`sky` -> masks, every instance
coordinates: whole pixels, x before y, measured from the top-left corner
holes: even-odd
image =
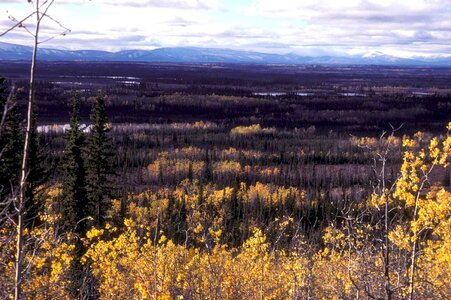
[[[57,37],[41,44],[41,47],[77,50],[83,49],[117,51],[129,49],[149,49],[186,46],[237,49],[279,54],[292,53],[311,56],[334,55],[372,55],[379,53],[401,57],[436,56],[451,56],[451,0],[224,0],[132,0],[128,1],[98,0],[55,0],[48,12],[52,19],[48,18],[42,23],[41,40]],[[21,20],[33,11],[33,5],[25,0],[0,0],[0,34],[14,24],[14,19]],[[22,27],[0,38],[1,42],[31,45],[32,37]],[[55,20],[72,31],[64,36],[56,36],[65,30]],[[24,26],[32,32],[34,22],[26,22]]]

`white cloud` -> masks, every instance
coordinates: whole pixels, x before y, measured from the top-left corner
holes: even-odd
[[[189,9],[197,9],[206,10],[221,9],[222,7],[220,4],[219,0],[122,0],[118,1],[112,0],[59,0],[55,2],[63,4],[83,5],[89,3],[90,5],[111,6],[139,8],[166,8]],[[23,2],[23,0],[7,0],[4,2],[18,3]]]
[[[164,7],[168,8],[191,9],[218,9],[220,6],[218,0],[167,0],[163,1],[159,0],[137,0],[121,1],[101,0],[97,0],[104,4],[125,7]]]
[[[279,0],[245,0],[237,6],[226,0],[127,0],[123,1],[103,0],[56,0],[50,12],[52,16],[59,20],[73,32],[67,37],[54,39],[44,46],[74,49],[97,49],[116,50],[137,48],[148,49],[164,46],[185,46],[218,47],[285,53],[294,51],[307,54],[348,53],[357,53],[377,50],[386,53],[398,53],[404,56],[449,54],[451,41],[451,3],[447,0]],[[0,31],[5,30],[8,23],[6,9],[18,18],[27,14],[31,8],[22,0],[7,0],[0,3]],[[42,32],[43,39],[62,31],[53,22],[46,22]],[[26,44],[27,40],[22,33],[8,36],[6,42]]]
[[[259,16],[267,18],[276,18],[292,24],[302,21],[302,25],[295,26],[291,25],[280,28],[278,32],[284,32],[284,41],[299,47],[315,45],[350,51],[366,51],[370,48],[393,53],[393,49],[398,49],[397,53],[401,53],[405,56],[423,55],[432,53],[445,55],[446,45],[450,43],[451,27],[451,3],[446,0],[346,0],[342,1],[330,0],[317,1],[313,0],[296,1],[284,0],[257,0],[248,6],[247,12],[248,16]]]

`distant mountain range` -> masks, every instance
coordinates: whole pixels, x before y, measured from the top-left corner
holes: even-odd
[[[451,57],[415,58],[408,59],[391,56],[376,52],[370,53],[360,56],[322,56],[316,57],[302,56],[295,54],[288,54],[284,55],[224,49],[187,47],[179,47],[175,48],[161,48],[153,50],[127,50],[115,52],[88,50],[82,50],[74,51],[40,48],[38,51],[38,59],[48,61],[113,61],[136,62],[156,62],[179,63],[226,63],[249,64],[325,64],[366,65],[401,65],[440,66],[451,66]],[[0,60],[30,60],[32,53],[31,47],[0,42]]]

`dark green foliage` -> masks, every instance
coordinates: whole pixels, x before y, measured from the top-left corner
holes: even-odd
[[[29,173],[27,179],[27,187],[25,191],[26,225],[31,226],[36,223],[37,219],[38,213],[42,207],[42,197],[39,188],[48,178],[50,174],[49,169],[47,166],[47,157],[41,146],[40,136],[37,130],[37,120],[36,113],[33,111],[32,120],[32,124],[30,136],[30,144],[28,162]]]
[[[208,182],[212,181],[213,177],[213,173],[212,169],[211,162],[209,154],[209,150],[207,149],[206,148],[205,155],[205,163],[206,167],[205,174],[205,181]]]
[[[114,154],[111,140],[108,134],[109,130],[108,125],[108,121],[105,112],[105,100],[100,96],[98,96],[92,110],[91,116],[92,126],[88,141],[88,148],[87,165],[89,184],[89,204],[90,214],[94,219],[94,225],[99,226],[104,224],[107,213],[110,207],[112,194],[112,185],[111,178],[115,173],[112,166],[112,161]]]
[[[23,136],[21,126],[21,116],[15,101],[14,96],[8,104],[5,96],[3,96],[5,88],[2,88],[3,92],[0,90],[0,106],[2,115],[0,117],[3,118],[3,114],[5,113],[3,127],[0,136],[0,196],[2,199],[11,193],[14,187],[18,185],[21,163],[21,152],[23,144]],[[8,111],[4,112],[5,104],[8,108]]]
[[[21,169],[24,138],[24,133],[21,125],[22,121],[22,116],[19,110],[16,100],[14,96],[10,98],[9,103],[4,95],[6,88],[2,87],[0,93],[0,101],[1,113],[0,118],[5,114],[4,122],[0,137],[0,197],[3,198],[9,195],[19,184],[19,177]],[[40,137],[37,131],[36,113],[33,112],[32,128],[30,142],[28,165],[29,171],[27,177],[27,185],[25,193],[25,225],[28,227],[35,223],[38,212],[41,206],[39,202],[40,197],[38,187],[43,184],[48,177],[48,172],[45,166],[46,162],[46,158],[40,146]],[[0,80],[0,85],[4,84],[4,80]],[[8,107],[6,112],[5,107]]]
[[[82,154],[82,149],[85,143],[85,137],[82,131],[79,127],[79,98],[74,94],[72,101],[72,109],[70,127],[66,134],[66,148],[63,155],[63,178],[62,195],[59,207],[62,217],[60,225],[64,231],[73,231],[79,234],[83,234],[86,228],[84,220],[87,216],[87,208],[88,204],[86,186],[86,173],[84,161]]]

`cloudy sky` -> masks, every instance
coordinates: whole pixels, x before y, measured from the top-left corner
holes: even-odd
[[[69,35],[56,38],[43,44],[47,48],[72,49],[91,49],[116,51],[126,49],[149,49],[178,46],[216,47],[276,53],[296,53],[308,55],[343,54],[361,54],[377,52],[404,57],[451,55],[451,0],[177,0],[132,0],[128,1],[100,0],[55,0],[48,14],[72,30]],[[9,17],[20,19],[32,12],[32,5],[25,0],[1,0],[0,5],[0,33],[14,24]],[[1,42],[31,44],[31,36],[23,29],[18,29],[0,38]],[[44,40],[64,30],[49,18],[43,25],[42,34]],[[32,29],[32,23],[26,27]]]

